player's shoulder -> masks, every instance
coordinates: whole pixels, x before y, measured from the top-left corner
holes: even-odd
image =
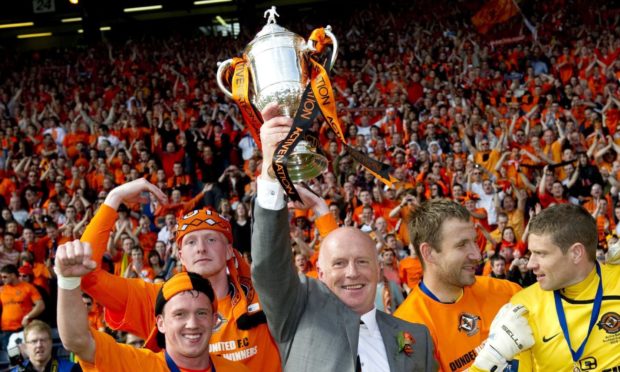
[[[505,294],[512,295],[522,290],[519,285],[508,280],[502,279],[493,278],[489,276],[476,276],[476,281],[471,287],[476,293],[481,291],[484,293]]]
[[[620,294],[620,265],[615,265],[607,264],[605,265],[601,265],[601,273],[605,287],[605,291],[608,292],[610,291],[615,294]]]
[[[612,280],[619,278],[620,278],[620,265],[606,264],[600,265],[601,267],[601,274],[606,277]]]
[[[419,288],[419,286],[415,286],[408,295],[403,302],[396,310],[393,315],[397,318],[402,319],[406,321],[413,321],[419,318],[422,313],[420,308],[422,305],[424,295]]]
[[[532,307],[537,307],[544,298],[546,296],[550,293],[552,294],[552,292],[543,290],[538,283],[536,283],[520,291],[513,295],[510,301],[512,303],[516,303],[524,305],[531,311]]]

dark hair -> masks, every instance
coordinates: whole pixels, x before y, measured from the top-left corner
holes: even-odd
[[[164,264],[164,262],[159,253],[159,252],[154,249],[148,253],[148,265],[151,266],[150,259],[151,257],[156,256],[158,259],[158,264],[161,266],[165,265]]]
[[[491,266],[497,261],[501,261],[505,263],[506,261],[506,259],[502,256],[497,253],[494,254],[494,255],[489,258],[491,265]]]
[[[541,236],[545,235],[549,237],[552,243],[560,248],[564,255],[573,244],[578,243],[583,244],[586,249],[587,255],[592,262],[596,262],[596,250],[598,243],[598,235],[596,222],[594,218],[582,207],[570,204],[560,204],[549,207],[532,218],[529,224],[529,233]]]
[[[0,273],[7,274],[11,274],[18,275],[18,269],[16,265],[12,264],[7,264],[0,269]]]
[[[168,300],[177,294],[187,291],[191,291],[198,295],[198,291],[204,293],[210,301],[214,311],[216,310],[215,293],[209,281],[198,274],[191,272],[183,272],[176,275],[166,281],[159,291],[155,303],[155,315],[162,315],[164,307]],[[159,347],[164,348],[165,346],[165,337],[161,332],[157,332],[157,343]]]

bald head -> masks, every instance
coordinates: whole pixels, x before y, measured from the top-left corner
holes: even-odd
[[[374,243],[366,234],[355,228],[345,227],[333,231],[327,236],[321,246],[318,264],[318,277],[334,294],[350,308],[361,316],[373,308],[377,282],[379,278],[379,267]]]
[[[333,250],[345,250],[352,245],[353,242],[360,244],[372,252],[374,257],[375,249],[375,245],[372,239],[367,234],[356,228],[350,227],[341,227],[331,232],[326,236],[321,245],[321,249],[319,253],[319,263]]]

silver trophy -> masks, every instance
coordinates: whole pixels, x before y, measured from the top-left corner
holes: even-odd
[[[271,101],[279,104],[282,114],[290,117],[294,117],[300,105],[301,98],[310,78],[305,54],[316,51],[312,41],[306,42],[302,37],[276,24],[277,9],[273,6],[264,13],[268,19],[267,23],[243,51],[243,58],[248,64],[252,83],[251,88],[251,102],[261,112]],[[327,159],[316,151],[308,141],[301,140],[296,146],[293,152],[288,158],[287,169],[292,182],[300,182],[315,178],[327,168]],[[224,73],[230,69],[232,58],[218,64],[217,79],[218,85],[225,95],[232,99],[232,94],[225,85],[223,79]],[[333,45],[330,66],[334,65],[337,55],[338,44],[328,25],[325,29],[325,35],[331,39]]]

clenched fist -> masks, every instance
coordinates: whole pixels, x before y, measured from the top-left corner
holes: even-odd
[[[88,242],[80,242],[78,239],[61,245],[57,249],[54,269],[57,274],[66,277],[82,277],[95,269],[97,265],[95,261],[92,260],[92,248]]]

